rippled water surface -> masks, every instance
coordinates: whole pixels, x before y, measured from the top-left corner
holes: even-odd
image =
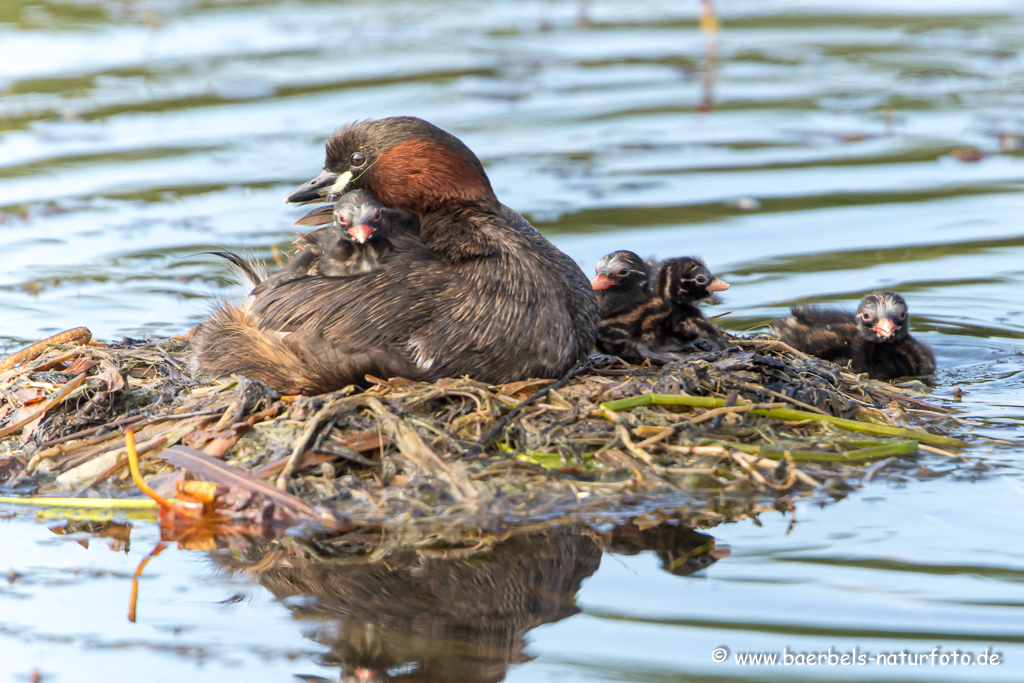
[[[957,387],[981,434],[1019,442],[1024,411],[1024,300],[1024,6],[996,0],[890,1],[714,0],[723,25],[716,37],[700,31],[698,0],[615,2],[322,2],[243,0],[14,0],[0,5],[0,331],[8,346],[84,323],[100,338],[181,333],[197,322],[216,298],[240,295],[223,265],[196,253],[225,245],[266,257],[289,244],[300,209],[282,204],[285,193],[320,169],[325,135],[347,120],[396,114],[420,115],[461,136],[482,158],[500,199],[526,215],[589,272],[600,255],[621,247],[661,256],[698,253],[733,286],[720,309],[730,330],[757,329],[798,301],[854,305],[866,292],[885,287],[906,295],[916,333],[935,347],[940,365],[936,395],[947,399]],[[369,570],[303,593],[300,569],[241,570],[219,555],[170,548],[151,562],[141,583],[138,621],[126,621],[131,574],[158,540],[154,523],[136,519],[127,552],[120,541],[49,531],[58,522],[20,513],[1,523],[0,596],[0,681],[27,681],[33,668],[47,681],[212,680],[272,681],[385,675],[412,680],[849,681],[1018,681],[1024,679],[1024,493],[1020,448],[977,448],[986,471],[941,478],[878,476],[869,487],[825,508],[809,506],[711,530],[718,561],[679,568],[672,559],[706,557],[707,539],[668,531],[652,545],[615,530],[598,539],[572,530],[501,549],[472,568],[444,562],[395,571],[406,582],[387,585]],[[842,652],[998,651],[996,666],[738,666],[737,652],[826,651]],[[390,589],[397,601],[354,601],[353,585],[371,596]],[[985,153],[979,161],[962,161],[965,147]],[[729,648],[728,663],[712,661],[718,646]]]

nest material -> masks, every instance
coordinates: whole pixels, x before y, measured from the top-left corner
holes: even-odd
[[[183,474],[161,460],[159,451],[180,442],[285,487],[311,504],[325,506],[352,527],[386,529],[390,544],[426,545],[454,537],[479,538],[479,531],[573,519],[629,518],[665,508],[690,526],[706,527],[780,506],[779,498],[804,495],[840,496],[873,474],[876,461],[926,450],[952,456],[944,447],[963,445],[947,434],[962,428],[948,410],[924,401],[916,391],[851,375],[832,364],[805,356],[770,338],[732,339],[726,352],[692,354],[660,368],[628,366],[612,359],[594,359],[560,381],[532,380],[493,386],[463,378],[420,384],[399,379],[377,380],[366,392],[350,389],[316,397],[287,397],[246,379],[203,385],[188,377],[188,341],[88,343],[88,330],[67,338],[68,332],[0,364],[0,488],[22,494],[76,490],[82,495],[124,495],[132,486],[127,474],[123,428],[133,426],[147,476],[156,487]]]

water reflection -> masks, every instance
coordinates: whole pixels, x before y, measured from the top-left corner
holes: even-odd
[[[513,535],[476,549],[439,551],[398,550],[378,560],[351,554],[352,537],[331,542],[298,542],[291,538],[237,554],[213,553],[214,563],[232,572],[252,575],[293,613],[307,630],[305,635],[326,648],[318,665],[338,669],[342,681],[501,681],[511,665],[527,662],[526,634],[539,625],[560,621],[579,612],[575,600],[582,583],[599,569],[603,552],[628,555],[654,550],[666,571],[682,577],[704,569],[729,554],[728,548],[717,548],[711,536],[670,522],[645,528],[630,523],[600,531],[579,525]]]
[[[798,302],[853,305],[876,286],[908,293],[916,329],[940,354],[939,398],[957,387],[980,435],[1015,439],[1024,423],[1022,335],[1022,210],[1021,7],[1005,0],[715,2],[723,24],[715,45],[697,28],[701,2],[581,0],[505,3],[453,1],[185,0],[127,2],[16,0],[0,9],[0,246],[6,261],[0,280],[1,333],[20,342],[84,323],[100,338],[177,334],[205,314],[211,296],[236,296],[219,264],[189,256],[219,246],[249,248],[262,258],[291,240],[294,211],[280,200],[320,162],[325,134],[347,119],[405,113],[423,116],[462,136],[484,161],[499,194],[588,269],[613,247],[653,254],[700,253],[732,283],[724,323],[734,331],[762,325]],[[1010,539],[1020,536],[1020,453],[995,451],[984,456],[1003,466],[983,482],[891,480],[823,510],[800,504],[798,517],[719,527],[737,555],[712,571],[709,585],[679,580],[654,564],[685,574],[715,558],[661,530],[557,531],[503,557],[498,546],[470,558],[388,558],[375,563],[325,559],[320,592],[305,591],[316,560],[280,546],[263,551],[281,565],[259,575],[257,553],[237,563],[240,573],[213,577],[191,550],[163,553],[142,579],[139,624],[124,620],[127,580],[158,537],[154,526],[136,526],[130,557],[94,540],[89,551],[26,521],[4,521],[3,570],[24,576],[0,588],[1,670],[102,683],[158,667],[168,680],[288,680],[323,642],[333,669],[316,671],[326,677],[376,670],[410,676],[421,661],[460,673],[454,652],[468,643],[480,675],[498,676],[514,661],[540,657],[509,675],[517,680],[816,680],[822,671],[723,669],[708,654],[726,639],[735,649],[848,646],[904,647],[904,633],[980,637],[1006,644],[1020,632],[1024,557]],[[276,602],[222,602],[249,589],[247,570],[278,590],[313,640],[304,642]],[[849,680],[978,681],[976,670],[845,672]],[[482,623],[493,592],[528,606],[506,633]],[[1009,667],[986,672],[987,680],[1019,680],[1024,648],[1007,644]],[[950,152],[970,145],[989,155],[976,163],[960,163]],[[350,575],[363,600],[325,593]],[[564,619],[533,636],[527,655],[522,645],[527,624]],[[601,548],[620,554],[591,578]],[[529,565],[561,574],[553,596],[554,575],[533,580]],[[569,620],[580,581],[585,613]],[[438,583],[413,581],[421,564]],[[0,458],[0,478],[18,463]]]
[[[68,536],[75,534],[87,534],[93,538],[102,538],[109,539],[109,547],[111,551],[129,553],[131,549],[130,538],[132,527],[129,523],[114,521],[69,520],[59,525],[50,527],[50,531],[57,535]],[[76,541],[85,548],[89,549],[89,538],[81,538]]]

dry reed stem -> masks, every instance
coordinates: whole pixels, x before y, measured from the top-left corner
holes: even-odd
[[[92,338],[91,332],[84,327],[70,329],[34,343],[26,348],[20,350],[0,361],[0,373],[17,365],[26,363],[40,356],[53,345],[72,343],[87,344]]]
[[[649,453],[635,445],[630,436],[628,430],[624,424],[619,423],[618,428],[619,437],[628,452],[636,457],[650,467],[657,468],[658,466],[653,460]]]
[[[336,399],[323,407],[307,422],[301,434],[296,440],[289,458],[276,481],[276,486],[283,490],[287,490],[287,485],[314,435],[319,426],[329,418],[338,414],[337,407],[346,399]]]
[[[82,373],[77,376],[68,382],[58,395],[46,402],[42,407],[19,421],[0,430],[0,439],[18,431],[57,405],[86,380],[86,373]]]

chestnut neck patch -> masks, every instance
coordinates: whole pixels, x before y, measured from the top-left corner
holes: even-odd
[[[439,141],[424,139],[413,139],[390,147],[380,154],[368,178],[367,189],[385,205],[422,214],[441,204],[454,200],[475,201],[494,201],[494,195],[488,179],[470,160]]]

